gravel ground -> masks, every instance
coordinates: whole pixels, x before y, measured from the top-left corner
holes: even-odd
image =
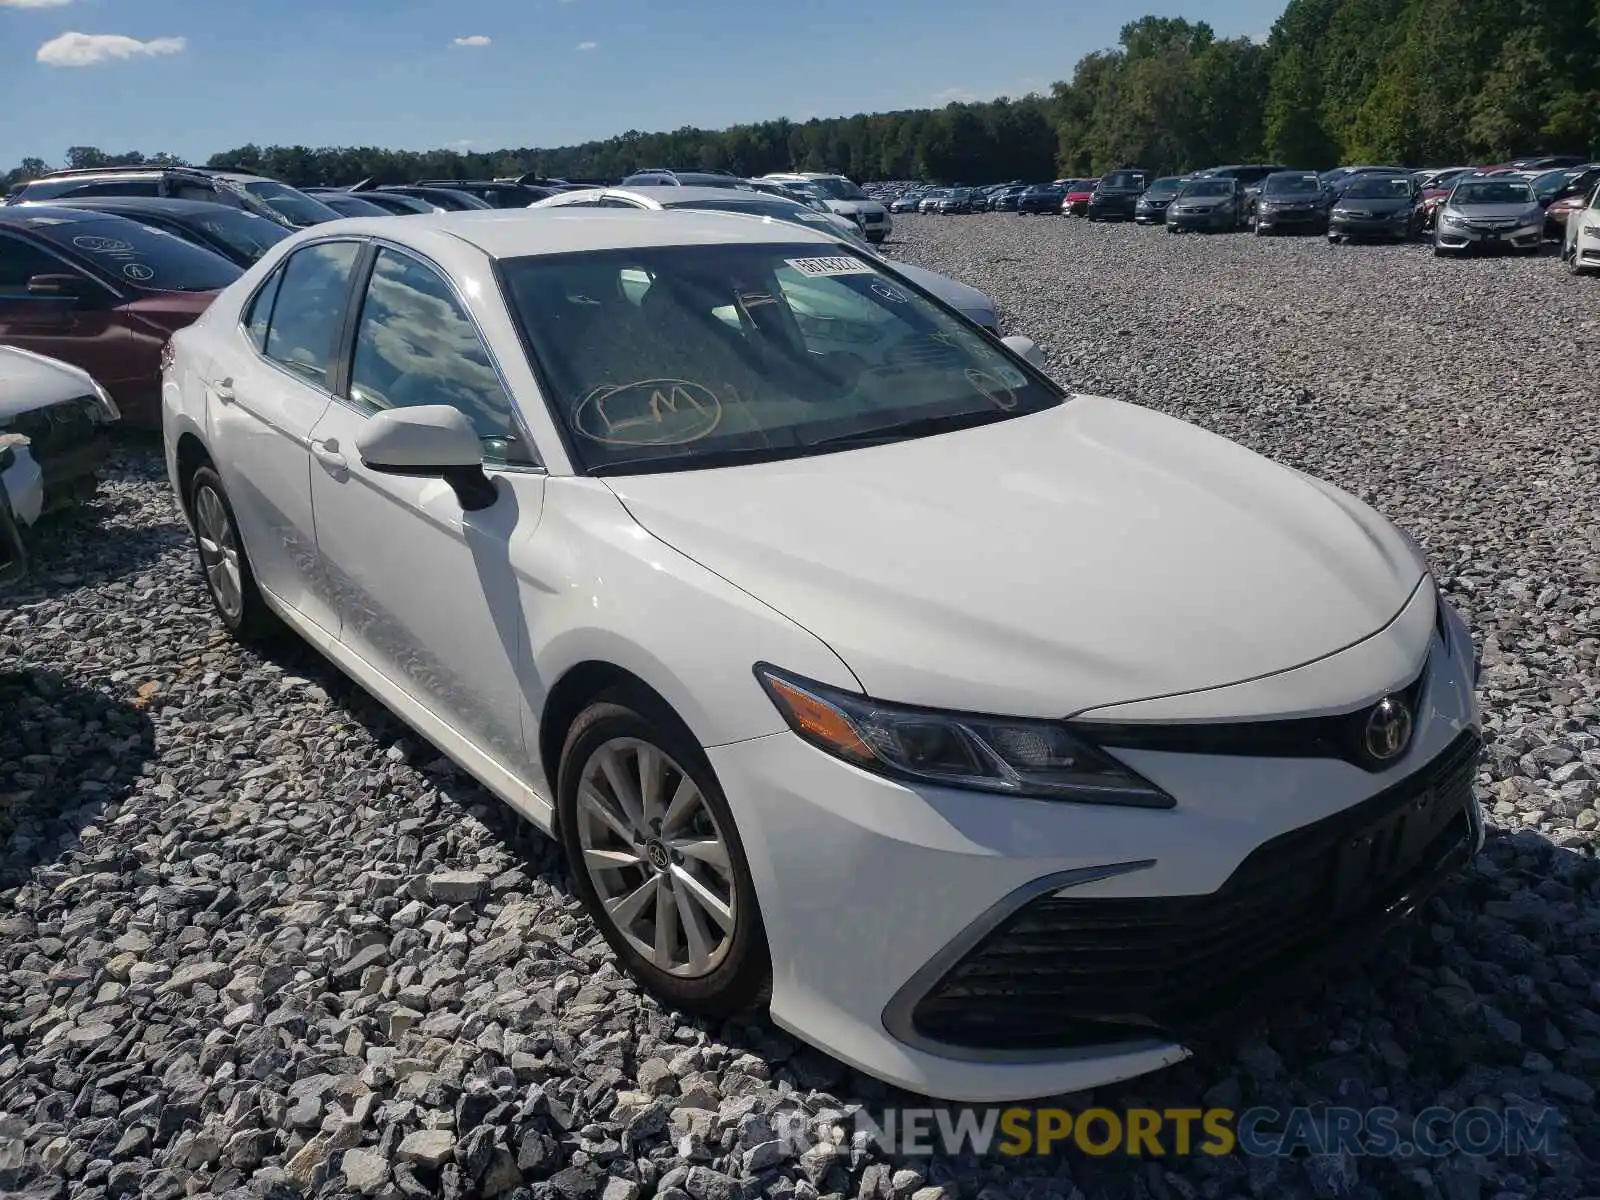
[[[0,605],[0,1191],[33,1196],[324,1195],[779,1198],[840,1194],[879,1200],[1137,1197],[1571,1198],[1600,1193],[1600,875],[1594,856],[1600,754],[1596,622],[1600,614],[1600,495],[1592,413],[1595,284],[1566,278],[1551,259],[1439,263],[1420,248],[1328,247],[1321,239],[1169,238],[1157,230],[1001,216],[899,219],[893,253],[985,288],[1002,306],[1008,329],[1039,339],[1063,382],[1182,415],[1357,492],[1415,533],[1481,641],[1490,748],[1480,786],[1493,828],[1482,860],[1367,958],[1225,1045],[1164,1073],[1067,1104],[1227,1105],[1554,1106],[1567,1122],[1554,1156],[1213,1158],[899,1159],[827,1136],[851,1106],[904,1100],[762,1025],[711,1028],[664,1011],[625,980],[565,887],[555,854],[357,689],[303,649],[264,658],[234,648],[210,613],[151,446],[127,445],[92,508],[55,526],[35,581]],[[819,1144],[798,1157],[773,1132],[798,1118]]]

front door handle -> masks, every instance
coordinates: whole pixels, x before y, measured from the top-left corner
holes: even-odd
[[[338,440],[332,438],[324,440],[316,439],[311,440],[310,445],[313,455],[330,470],[339,471],[345,470],[348,466],[347,458],[340,452]]]
[[[227,377],[215,381],[212,385],[212,390],[217,399],[224,404],[231,404],[235,398],[235,394],[232,377]]]

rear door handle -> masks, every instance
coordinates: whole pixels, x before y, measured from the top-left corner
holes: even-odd
[[[219,401],[225,404],[231,404],[235,398],[235,394],[232,377],[228,377],[215,381],[212,385],[212,391]]]
[[[316,439],[311,440],[310,445],[312,452],[316,458],[331,470],[345,470],[348,466],[347,458],[340,452],[338,440],[331,438],[326,440]]]

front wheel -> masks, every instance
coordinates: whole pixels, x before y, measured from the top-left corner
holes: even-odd
[[[770,979],[770,962],[752,877],[733,816],[705,756],[672,715],[646,697],[619,693],[592,704],[572,725],[560,762],[557,793],[559,833],[577,892],[625,968],[648,989],[677,1009],[720,1018],[744,1012],[764,1000]]]
[[[197,469],[189,483],[189,509],[202,570],[213,605],[231,634],[245,642],[261,640],[279,630],[278,619],[267,606],[259,590],[238,529],[237,520],[219,475],[211,466]]]

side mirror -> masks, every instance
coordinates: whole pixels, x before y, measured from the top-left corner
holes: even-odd
[[[90,286],[88,280],[78,274],[43,274],[32,276],[27,283],[27,292],[33,296],[81,299],[89,294]]]
[[[1043,369],[1047,361],[1042,350],[1031,338],[1021,335],[1011,335],[1002,338],[1002,344],[1029,363],[1037,368]]]
[[[354,442],[363,465],[374,472],[404,476],[441,478],[451,486],[465,511],[477,511],[491,506],[497,498],[496,488],[483,469],[482,443],[472,424],[460,410],[448,405],[426,405],[380,411],[371,417]]]

